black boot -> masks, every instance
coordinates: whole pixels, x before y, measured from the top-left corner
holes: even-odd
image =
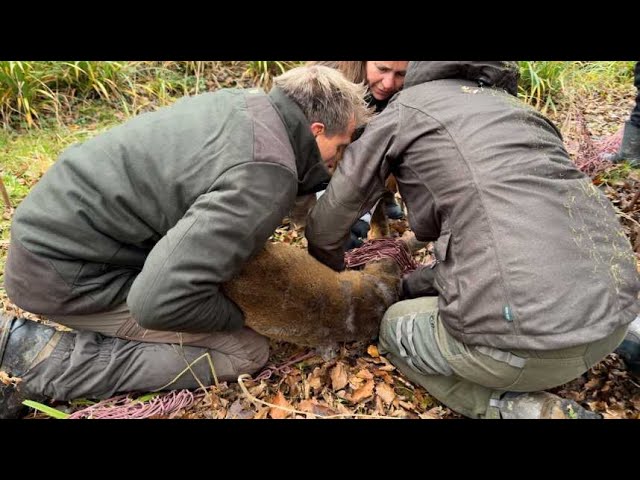
[[[505,394],[500,402],[499,409],[501,418],[508,419],[598,419],[602,418],[599,414],[587,410],[574,401],[562,398],[556,395],[546,392],[535,392],[521,393],[509,392]]]
[[[640,317],[637,317],[630,325],[627,333],[622,343],[615,351],[624,361],[628,369],[636,376],[640,377]]]
[[[19,418],[24,408],[22,401],[28,398],[36,401],[43,400],[41,396],[33,395],[25,384],[19,380],[28,370],[47,356],[47,352],[43,351],[47,345],[54,340],[55,329],[36,322],[30,321],[22,318],[18,318],[0,313],[0,371],[16,380],[5,384],[0,382],[0,419]],[[49,354],[54,345],[50,344]]]
[[[614,163],[619,163],[627,160],[632,167],[640,167],[640,128],[628,121],[625,124],[622,142],[620,149],[618,152],[606,158]]]

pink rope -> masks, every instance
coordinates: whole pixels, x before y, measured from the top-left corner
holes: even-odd
[[[593,178],[607,169],[612,163],[605,159],[605,155],[617,152],[621,144],[623,132],[622,129],[612,135],[596,141],[593,140],[588,130],[584,116],[579,115],[576,120],[579,129],[578,150],[575,160],[575,163],[582,172]]]
[[[303,360],[311,357],[316,354],[313,352],[306,352],[308,353],[297,354],[290,358],[284,363],[278,366],[271,364],[265,367],[254,379],[256,381],[266,380],[270,378],[274,373],[279,374],[282,376],[287,374],[291,372],[290,366]]]
[[[80,419],[84,418],[97,419],[142,419],[154,416],[166,416],[189,407],[195,403],[196,398],[190,390],[176,390],[166,394],[156,396],[148,401],[142,402],[134,399],[127,395],[122,395],[101,401],[84,409],[76,411],[67,418],[71,419]]]
[[[387,258],[391,258],[395,260],[401,268],[403,274],[410,272],[416,269],[418,265],[414,258],[411,255],[407,246],[403,241],[394,239],[376,239],[367,241],[363,246],[350,250],[345,253],[345,263],[348,269],[363,265],[370,262]]]

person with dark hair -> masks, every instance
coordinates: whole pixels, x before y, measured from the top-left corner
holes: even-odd
[[[322,65],[295,68],[277,77],[269,94],[259,89],[225,89],[181,99],[172,105],[136,117],[85,142],[66,149],[15,211],[4,279],[7,294],[17,306],[76,330],[66,333],[29,320],[0,314],[0,370],[16,381],[0,386],[0,419],[19,416],[24,398],[67,400],[84,397],[104,399],[121,392],[169,390],[212,385],[215,379],[230,381],[264,367],[269,355],[268,339],[245,327],[243,312],[220,288],[240,273],[244,265],[261,250],[297,197],[325,188],[339,151],[350,142],[354,131],[369,119],[365,88],[347,80],[340,72]]]
[[[580,376],[617,347],[640,312],[639,283],[635,257],[610,202],[570,160],[557,127],[543,115],[517,99],[518,68],[516,62],[486,61],[426,61],[409,63],[404,87],[382,113],[371,121],[359,139],[347,147],[328,188],[309,215],[306,233],[309,253],[336,271],[344,268],[343,243],[354,220],[371,207],[383,193],[386,176],[394,174],[407,207],[409,224],[418,241],[434,241],[435,264],[410,273],[403,281],[404,298],[387,309],[380,327],[379,348],[406,376],[455,411],[472,418],[593,418],[598,416],[574,402],[544,391]]]

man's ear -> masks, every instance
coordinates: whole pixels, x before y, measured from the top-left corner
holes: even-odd
[[[310,128],[312,133],[315,138],[319,135],[324,133],[325,129],[325,127],[323,123],[317,122],[315,122],[311,124]]]

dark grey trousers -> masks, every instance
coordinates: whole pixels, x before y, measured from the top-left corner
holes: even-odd
[[[218,332],[210,334],[194,334],[152,331],[141,328],[131,317],[127,308],[123,305],[109,312],[98,314],[77,316],[51,317],[55,321],[78,331],[61,334],[51,353],[22,376],[30,392],[58,400],[68,400],[84,397],[100,399],[126,392],[147,392],[188,388],[214,385],[214,373],[219,381],[234,381],[242,373],[252,374],[264,366],[268,360],[269,346],[268,339],[247,328],[232,332]]]

